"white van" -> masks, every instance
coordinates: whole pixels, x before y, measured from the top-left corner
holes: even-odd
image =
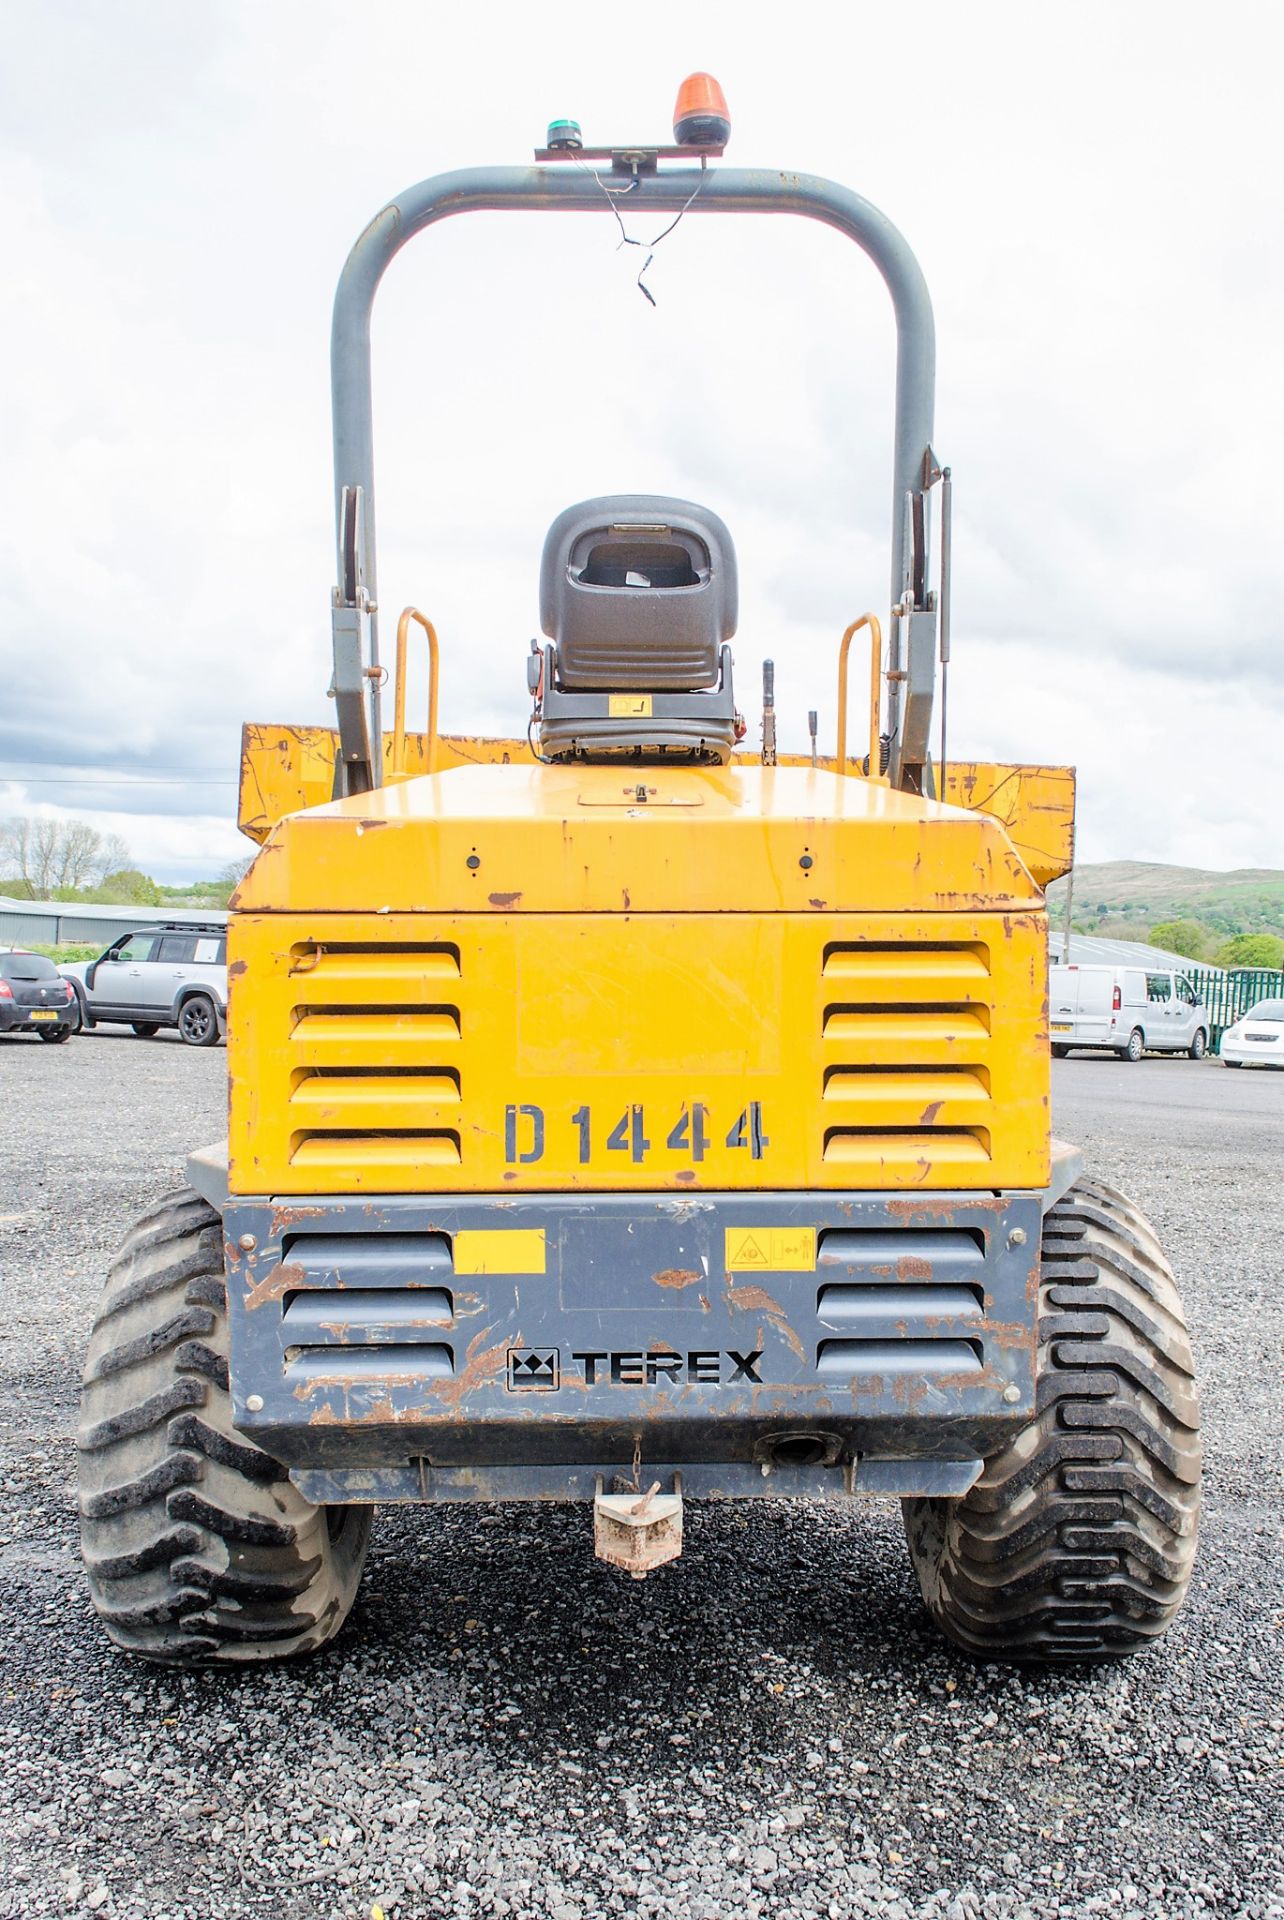
[[[1050,970],[1049,1023],[1053,1056],[1062,1058],[1073,1048],[1107,1049],[1134,1063],[1148,1050],[1186,1053],[1195,1060],[1203,1057],[1208,1043],[1209,1017],[1196,988],[1184,975],[1161,968],[1150,970],[1097,966],[1054,965]]]

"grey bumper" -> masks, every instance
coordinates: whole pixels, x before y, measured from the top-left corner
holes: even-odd
[[[592,1490],[592,1475],[633,1465],[682,1470],[689,1493],[961,1492],[1034,1403],[1040,1194],[932,1193],[564,1195],[225,1201],[235,1419],[317,1499],[569,1497]]]

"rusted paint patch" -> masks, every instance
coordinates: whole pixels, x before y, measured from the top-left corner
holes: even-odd
[[[1003,1350],[1019,1352],[1033,1349],[1037,1342],[1037,1329],[1034,1323],[988,1321],[987,1326],[987,1335],[990,1342]]]
[[[280,1300],[286,1292],[305,1287],[307,1280],[306,1268],[295,1262],[280,1262],[249,1290],[245,1303],[246,1311],[253,1311],[267,1303]]]
[[[507,892],[492,892],[488,895],[489,903],[496,908],[505,909],[512,909],[522,900],[522,892],[518,890]]]
[[[317,1205],[298,1204],[275,1207],[272,1211],[272,1225],[274,1234],[287,1235],[293,1230],[305,1224],[318,1220],[330,1220],[335,1217],[336,1208]]]
[[[979,1192],[969,1196],[966,1214],[960,1210],[956,1201],[940,1200],[929,1196],[909,1198],[888,1197],[886,1204],[888,1213],[908,1224],[917,1224],[944,1219],[952,1223],[956,1215],[963,1221],[973,1211],[997,1213],[1005,1212],[1008,1202],[1003,1195],[989,1195]]]
[[[658,1272],[653,1275],[654,1283],[662,1287],[679,1290],[699,1283],[704,1276],[700,1271],[669,1269]]]
[[[341,1318],[319,1321],[320,1329],[331,1336],[335,1343],[346,1346],[367,1345],[377,1345],[381,1343],[354,1338],[351,1322]],[[397,1318],[395,1325],[399,1333],[406,1330],[430,1331],[439,1335],[451,1324],[439,1314],[425,1316]]]
[[[507,1348],[524,1346],[525,1342],[520,1330],[511,1335],[503,1334],[495,1345],[488,1348],[483,1345],[493,1328],[488,1326],[476,1335],[467,1348],[464,1367],[458,1376],[448,1381],[433,1380],[424,1384],[439,1402],[447,1406],[456,1406],[470,1393],[486,1385],[496,1376],[505,1373]]]
[[[784,1339],[799,1359],[805,1358],[803,1345],[787,1319],[780,1304],[761,1286],[733,1286],[724,1291],[723,1297],[732,1312],[759,1312],[767,1314],[773,1327]],[[759,1328],[758,1345],[763,1343],[763,1333]]]
[[[724,1297],[733,1310],[766,1312],[773,1316],[783,1318],[783,1308],[763,1287],[751,1286],[730,1286],[726,1291]]]
[[[397,1424],[400,1417],[390,1392],[384,1399],[372,1403],[367,1412],[352,1424],[384,1427]],[[397,1385],[410,1386],[414,1384],[410,1376],[389,1375],[384,1383],[390,1388]]]

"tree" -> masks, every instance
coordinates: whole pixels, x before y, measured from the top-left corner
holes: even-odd
[[[1284,970],[1284,939],[1271,934],[1245,934],[1236,935],[1226,941],[1218,951],[1216,957],[1217,964],[1226,967],[1240,967]]]
[[[123,871],[138,871],[132,867],[132,856],[130,848],[119,834],[109,833],[102,836],[95,861],[96,877],[100,882],[112,873]]]
[[[230,907],[231,897],[247,873],[256,855],[229,863],[213,884],[213,890],[221,907]]]
[[[124,867],[106,874],[98,887],[94,890],[105,903],[118,904],[157,905],[161,904],[161,894],[157,883],[149,876],[136,868]]]
[[[1186,918],[1156,924],[1149,932],[1149,943],[1172,953],[1198,961],[1210,959],[1216,942],[1211,932],[1198,920]]]
[[[102,835],[86,821],[44,816],[16,816],[0,826],[0,861],[16,870],[30,899],[47,899],[59,888],[77,889],[100,880],[107,871],[126,867],[130,856],[119,835]]]
[[[31,822],[22,816],[5,822],[0,831],[0,857],[6,866],[12,868],[15,878],[8,884],[19,897],[35,898],[30,875],[32,861],[30,834]]]

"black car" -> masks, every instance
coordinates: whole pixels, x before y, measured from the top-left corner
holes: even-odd
[[[0,952],[0,1033],[35,1032],[46,1042],[57,1043],[67,1041],[78,1023],[74,988],[60,974],[51,960],[40,955],[23,951]]]

